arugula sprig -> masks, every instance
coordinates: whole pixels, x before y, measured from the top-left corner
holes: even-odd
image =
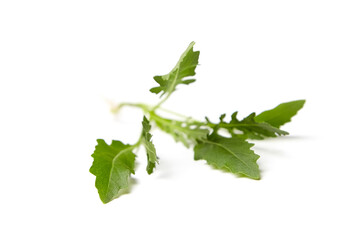
[[[125,106],[140,108],[144,114],[141,133],[137,142],[131,145],[114,139],[110,145],[102,139],[98,139],[93,156],[94,161],[89,171],[96,176],[95,186],[103,203],[107,203],[118,197],[129,190],[131,174],[135,174],[135,162],[136,156],[134,151],[141,146],[145,148],[147,159],[146,172],[151,175],[159,162],[155,146],[152,141],[151,129],[153,124],[166,133],[170,134],[176,142],[182,142],[186,148],[193,147],[195,160],[204,160],[216,168],[224,170],[240,176],[244,176],[253,179],[260,179],[259,167],[256,162],[259,157],[251,148],[255,145],[246,140],[251,139],[264,139],[268,137],[276,137],[289,134],[279,128],[290,120],[304,106],[305,100],[299,100],[280,104],[274,108],[263,112],[257,115],[252,113],[239,121],[236,112],[232,113],[230,122],[225,121],[225,114],[220,115],[219,122],[215,124],[205,117],[205,121],[201,121],[161,108],[162,105],[176,89],[179,84],[187,85],[193,83],[200,52],[193,50],[194,42],[192,42],[181,56],[174,68],[166,75],[155,76],[154,79],[159,85],[150,89],[150,92],[157,94],[161,93],[159,103],[153,106],[142,103],[122,103],[112,110],[115,113]],[[177,117],[176,119],[165,118],[157,113],[162,110],[171,113]],[[226,132],[230,137],[222,136]]]

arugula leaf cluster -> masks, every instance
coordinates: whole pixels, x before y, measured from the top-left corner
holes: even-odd
[[[152,139],[151,129],[153,124],[163,131],[171,135],[175,141],[183,143],[186,148],[193,147],[195,160],[206,160],[208,164],[231,173],[253,179],[260,179],[259,167],[256,162],[259,157],[251,148],[254,144],[248,142],[247,139],[260,139],[288,135],[287,131],[280,130],[280,126],[290,121],[293,116],[303,107],[305,100],[300,100],[283,103],[270,110],[265,111],[259,114],[252,113],[240,120],[237,116],[237,112],[232,113],[230,122],[225,121],[225,114],[221,115],[218,123],[213,123],[207,118],[203,121],[198,121],[184,115],[183,120],[164,118],[158,114],[158,110],[162,110],[161,105],[167,100],[180,84],[190,84],[194,82],[195,69],[197,68],[200,51],[193,51],[194,42],[192,42],[181,56],[174,68],[167,74],[153,77],[159,86],[151,88],[150,92],[160,95],[161,101],[156,105],[152,106],[141,103],[120,103],[114,111],[118,111],[124,106],[139,107],[144,113],[142,124],[142,131],[138,141],[134,144],[126,144],[114,139],[109,146],[103,139],[98,139],[93,156],[94,161],[89,171],[96,176],[95,186],[103,203],[108,203],[129,189],[131,174],[135,174],[135,162],[136,156],[133,151],[144,145],[147,157],[147,165],[146,170],[148,174],[152,174],[158,162],[158,157]],[[173,113],[178,117],[183,115]],[[229,137],[224,137],[224,131]]]

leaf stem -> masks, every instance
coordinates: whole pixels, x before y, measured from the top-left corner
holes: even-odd
[[[142,142],[143,136],[143,131],[141,131],[141,133],[139,137],[137,142],[133,145],[133,148],[137,148]]]
[[[190,117],[176,112],[160,107],[158,109],[164,112],[171,114],[175,116],[177,116],[181,118],[188,119],[193,119]]]
[[[170,93],[166,95],[165,98],[162,99],[158,104],[154,106],[151,110],[154,111],[159,108],[160,108],[161,105],[168,99],[171,94]]]
[[[167,119],[177,122],[182,122],[188,125],[205,126],[212,128],[216,125],[211,123],[198,121],[190,117],[170,110],[160,107],[161,103],[161,102],[154,107],[146,104],[140,103],[133,103],[126,102],[118,104],[115,108],[114,107],[111,111],[115,114],[119,112],[124,106],[140,108],[143,112],[144,114],[148,114],[150,117],[150,119],[156,120],[164,120],[164,118],[156,113],[157,109],[164,112],[171,114],[178,117],[182,118],[183,120],[179,121],[181,120]],[[166,96],[163,100],[164,101],[166,100]],[[169,124],[167,121],[165,124]],[[141,138],[138,140],[141,141]]]
[[[133,103],[123,102],[125,103],[121,103],[116,106],[115,107],[111,109],[111,112],[115,114],[117,113],[125,106],[135,107],[140,108],[145,112],[147,113],[150,112],[150,108],[151,108],[150,106],[142,103]]]

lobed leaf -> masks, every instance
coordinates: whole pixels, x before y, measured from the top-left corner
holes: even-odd
[[[170,94],[176,90],[176,86],[180,84],[185,84],[187,85],[195,81],[195,79],[184,79],[184,78],[196,75],[195,70],[198,64],[198,60],[200,52],[198,51],[193,51],[194,42],[191,42],[189,46],[181,56],[179,60],[175,66],[168,74],[159,76],[153,76],[154,80],[160,85],[149,90],[153,93],[158,94],[162,92],[161,97],[165,94]]]
[[[260,123],[256,121],[255,120],[255,113],[251,113],[251,114],[240,121],[237,118],[237,112],[234,112],[231,117],[231,122],[230,120],[229,126],[231,126],[243,132],[248,138],[255,139],[262,139],[265,137],[274,137],[282,135],[287,135],[289,134],[285,131],[284,131],[272,126],[266,122]]]
[[[237,120],[237,112],[234,112],[231,117],[231,121],[228,123],[224,121],[225,114],[220,115],[220,122],[217,124],[211,123],[207,120],[211,126],[215,129],[222,128],[228,130],[233,136],[237,136],[246,139],[246,138],[255,139],[262,139],[265,137],[274,137],[282,135],[287,135],[288,133],[273,126],[265,122],[260,123],[255,120],[255,113],[252,113],[248,116],[241,120]],[[241,131],[241,134],[236,133],[235,130]]]

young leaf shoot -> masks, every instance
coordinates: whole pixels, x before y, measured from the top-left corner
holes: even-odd
[[[258,114],[252,113],[242,119],[237,117],[237,112],[232,113],[230,122],[224,122],[225,114],[220,115],[220,121],[216,123],[211,122],[206,117],[204,121],[198,121],[186,116],[169,111],[178,117],[181,116],[183,120],[165,118],[157,113],[162,110],[161,106],[172,94],[179,84],[189,85],[194,82],[195,71],[197,67],[200,51],[192,51],[195,43],[191,42],[174,67],[168,74],[155,76],[154,79],[158,85],[150,89],[150,93],[161,94],[159,103],[152,105],[141,103],[121,103],[112,111],[116,113],[124,106],[137,107],[143,111],[142,131],[138,141],[133,144],[126,144],[116,139],[109,145],[102,139],[98,139],[93,156],[94,161],[89,171],[96,176],[95,184],[102,202],[107,203],[113,200],[129,190],[132,174],[135,174],[135,162],[136,156],[133,152],[141,146],[145,148],[147,159],[147,165],[146,170],[148,174],[152,174],[159,163],[155,146],[152,141],[151,126],[156,125],[159,129],[172,136],[176,142],[181,142],[187,148],[193,147],[195,160],[204,160],[215,168],[253,179],[260,179],[260,173],[257,161],[259,157],[251,148],[255,145],[248,142],[248,139],[264,139],[270,137],[276,137],[289,134],[279,128],[290,120],[304,106],[305,100],[299,100],[283,103],[272,109]],[[230,137],[223,137],[220,132],[227,132]]]

